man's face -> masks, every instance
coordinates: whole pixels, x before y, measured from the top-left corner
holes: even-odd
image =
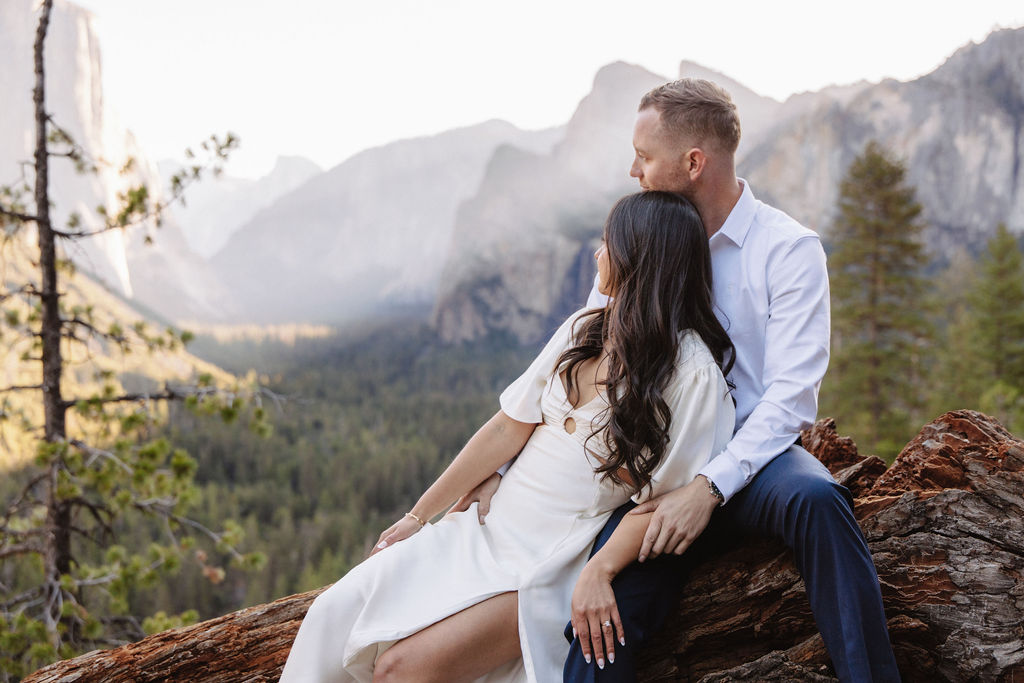
[[[683,142],[664,129],[661,124],[660,113],[651,106],[638,113],[634,128],[633,143],[635,155],[629,176],[636,177],[643,190],[656,190],[677,192],[686,196],[692,184],[684,164],[687,147]]]

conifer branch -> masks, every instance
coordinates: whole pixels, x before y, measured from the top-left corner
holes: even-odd
[[[87,467],[91,466],[96,460],[102,457],[112,461],[128,473],[131,474],[134,470],[120,458],[112,452],[90,446],[79,440],[72,440],[69,443],[90,457],[86,464]]]

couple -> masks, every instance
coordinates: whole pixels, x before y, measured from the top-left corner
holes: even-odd
[[[565,321],[526,372],[500,395],[501,410],[483,426],[408,514],[383,533],[373,555],[315,600],[298,632],[281,681],[558,681],[632,681],[636,650],[672,608],[687,549],[699,535],[741,532],[780,537],[793,549],[819,627],[841,681],[898,681],[873,563],[852,513],[849,495],[796,440],[815,417],[817,390],[827,365],[829,333],[828,288],[824,254],[817,236],[784,214],[759,202],[733,169],[740,124],[729,94],[711,82],[687,78],[654,89],[642,99],[635,126],[633,175],[646,192],[625,197],[611,210],[597,254],[598,277],[588,306]],[[426,522],[461,497],[456,509],[434,525]],[[492,472],[518,455],[502,479]]]

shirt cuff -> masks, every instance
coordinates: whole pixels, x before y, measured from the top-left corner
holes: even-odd
[[[723,495],[726,503],[746,485],[746,478],[739,463],[726,451],[709,461],[697,474],[704,476],[714,483]]]
[[[507,472],[513,463],[516,458],[513,458],[498,468],[496,472],[503,477],[504,477]]]

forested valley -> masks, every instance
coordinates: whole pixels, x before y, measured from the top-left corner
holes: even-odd
[[[252,573],[229,568],[222,582],[212,583],[197,563],[185,563],[181,572],[158,585],[136,591],[134,613],[177,612],[194,607],[202,618],[331,583],[366,556],[380,532],[408,510],[429,483],[442,471],[474,431],[498,408],[498,393],[525,368],[534,353],[498,336],[461,348],[437,346],[429,329],[417,322],[394,322],[358,341],[341,336],[296,341],[294,347],[273,341],[238,342],[224,347],[200,336],[194,348],[230,371],[244,372],[257,360],[277,401],[267,404],[272,430],[269,435],[256,434],[242,422],[225,425],[177,407],[172,410],[166,430],[167,437],[198,460],[196,480],[200,493],[191,515],[213,525],[230,518],[242,525],[245,549],[266,555],[265,569]]]

